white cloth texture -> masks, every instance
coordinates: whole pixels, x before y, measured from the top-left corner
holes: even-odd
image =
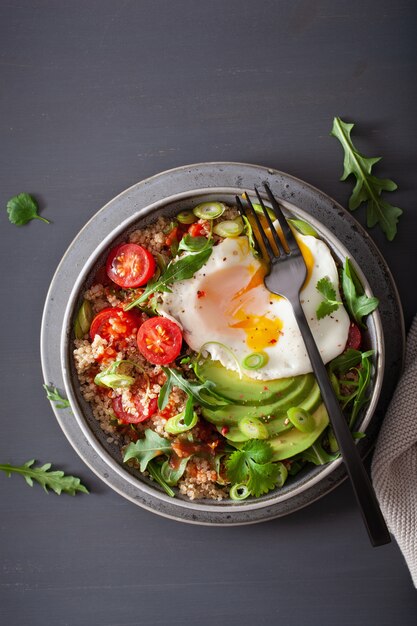
[[[415,587],[417,587],[417,317],[415,317],[407,338],[405,368],[388,409],[378,437],[372,464],[372,477],[374,488],[389,529],[394,536],[407,562]]]

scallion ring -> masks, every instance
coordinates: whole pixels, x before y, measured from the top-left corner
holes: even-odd
[[[231,348],[224,344],[220,342],[214,341],[209,341],[204,343],[201,347],[196,359],[196,363],[198,364],[202,356],[204,351],[207,351],[207,345],[218,345],[228,353],[232,358],[236,366],[240,379],[242,378],[242,373],[241,368],[239,362]]]
[[[246,484],[240,483],[242,484],[234,484],[230,489],[229,495],[232,500],[238,501],[246,499],[250,494],[250,492]]]
[[[176,217],[179,223],[184,224],[191,224],[198,220],[197,219],[197,218],[192,211],[187,210],[179,213]]]
[[[218,202],[205,202],[197,205],[193,210],[194,215],[201,219],[209,220],[213,220],[219,218],[224,212],[226,208],[225,204]]]
[[[255,352],[248,355],[244,358],[242,362],[242,366],[246,369],[251,370],[256,370],[261,368],[267,363],[269,359],[268,355],[264,352]]]
[[[188,426],[184,422],[184,417],[185,411],[183,411],[178,414],[170,418],[166,423],[164,428],[167,433],[172,434],[179,434],[187,431],[193,428],[197,424],[198,420],[198,416],[194,411],[191,422]]]
[[[240,217],[235,220],[227,220],[218,223],[214,226],[213,231],[215,234],[221,237],[228,238],[238,237],[242,233],[244,229],[244,225]]]
[[[250,417],[248,416],[241,419],[238,425],[238,429],[249,439],[266,439],[270,436],[266,427],[259,419],[255,417]]]

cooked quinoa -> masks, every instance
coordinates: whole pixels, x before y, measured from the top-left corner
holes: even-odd
[[[107,339],[96,334],[92,341],[87,332],[82,339],[74,339],[74,361],[83,397],[91,406],[93,415],[107,436],[107,442],[118,446],[121,458],[127,445],[141,437],[146,429],[151,429],[162,437],[175,443],[190,436],[198,437],[203,418],[199,415],[199,424],[183,435],[172,435],[164,429],[169,418],[180,413],[185,408],[186,394],[180,389],[174,387],[170,395],[168,404],[162,411],[158,410],[141,422],[132,424],[124,423],[116,417],[113,404],[118,397],[121,401],[123,410],[133,416],[138,416],[137,401],[143,403],[143,414],[146,415],[152,400],[156,400],[166,378],[160,366],[149,363],[138,351],[136,343],[136,328],[115,354]],[[178,492],[192,500],[202,498],[220,500],[228,496],[228,489],[214,467],[213,458],[196,455],[188,461],[183,477],[177,483]],[[169,218],[159,217],[155,222],[141,229],[133,231],[128,237],[128,241],[143,246],[155,256],[159,255],[167,261],[171,258],[166,245],[167,233],[172,225]],[[122,307],[131,295],[113,286],[95,282],[84,292],[83,297],[91,304],[93,316],[108,307]],[[120,365],[119,373],[135,376],[135,382],[131,387],[112,389],[101,387],[94,383],[95,376],[106,369],[113,360],[130,361]],[[234,219],[237,215],[237,210],[228,207],[221,219]],[[205,427],[211,432],[216,443],[220,438],[210,424],[205,423]],[[192,374],[185,364],[181,369],[182,374],[187,377]],[[207,228],[207,222],[199,220],[203,228]],[[143,313],[143,320],[148,317]],[[133,364],[138,364],[137,370]]]

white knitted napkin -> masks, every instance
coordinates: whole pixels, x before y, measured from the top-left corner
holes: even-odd
[[[417,316],[408,333],[405,366],[403,374],[390,404],[379,434],[372,463],[372,476],[374,488],[389,529],[394,536],[406,560],[415,586],[417,587]]]

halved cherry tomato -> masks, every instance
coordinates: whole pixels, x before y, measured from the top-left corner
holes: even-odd
[[[154,258],[150,252],[141,246],[134,243],[122,244],[112,249],[107,258],[106,265],[107,276],[118,285],[124,288],[133,288],[141,286],[148,282],[155,272],[156,264]]]
[[[357,325],[351,322],[349,329],[347,341],[345,349],[351,349],[358,350],[360,347],[362,339],[361,331]]]
[[[156,398],[149,399],[148,409],[145,415],[143,402],[136,398],[133,400],[138,414],[134,415],[126,411],[123,407],[122,398],[119,396],[112,400],[113,411],[119,420],[125,423],[132,423],[130,424],[139,423],[145,421],[155,414],[158,407]]]
[[[141,353],[150,363],[158,365],[165,365],[172,362],[180,353],[182,344],[182,334],[178,325],[167,318],[161,317],[153,317],[144,322],[140,328],[137,335],[137,342],[138,348]]]
[[[206,234],[205,224],[198,222],[195,223],[191,224],[189,228],[188,229],[188,233],[193,237],[201,236],[205,236]]]
[[[109,307],[100,311],[94,318],[91,324],[89,333],[92,340],[94,340],[95,335],[99,335],[103,338],[109,341],[111,340],[115,341],[131,335],[139,328],[142,322],[142,318],[135,313],[125,311],[121,308],[117,307]]]

